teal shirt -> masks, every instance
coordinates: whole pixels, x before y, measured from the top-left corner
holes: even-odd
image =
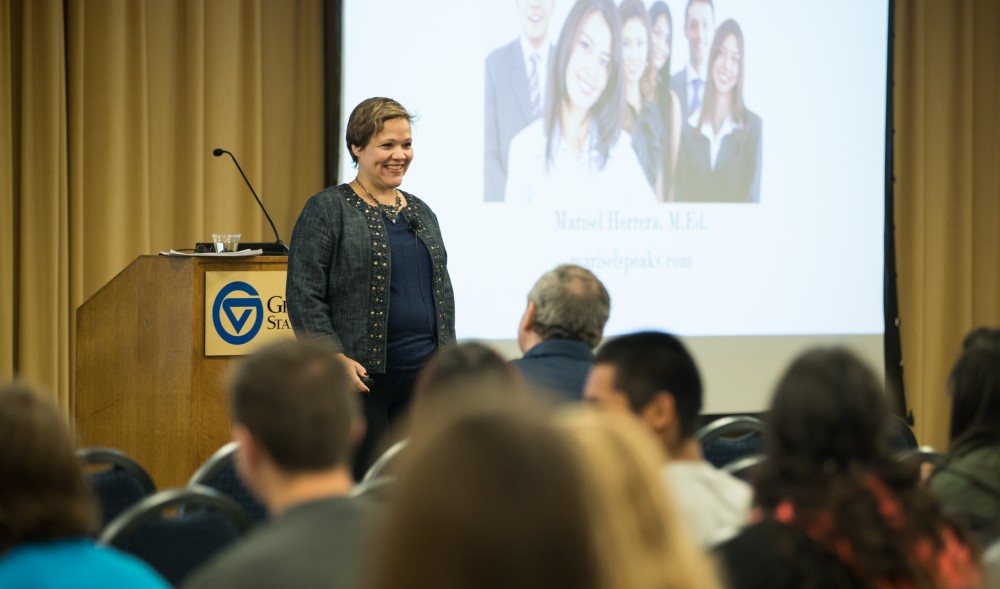
[[[113,549],[99,546],[89,539],[71,539],[50,542],[26,544],[17,547],[0,557],[0,588],[35,589],[83,589],[117,587],[133,589],[169,589],[170,585],[148,565],[136,558]]]

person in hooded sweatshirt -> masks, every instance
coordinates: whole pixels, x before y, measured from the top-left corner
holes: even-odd
[[[696,435],[702,403],[702,386],[700,374],[692,356],[676,336],[659,332],[642,332],[619,337],[603,345],[599,350],[585,387],[584,398],[589,403],[603,409],[631,412],[639,418],[663,446],[668,456],[662,470],[664,481],[685,516],[689,530],[703,545],[710,546],[729,538],[748,522],[752,500],[752,490],[748,484],[716,468],[704,459]]]

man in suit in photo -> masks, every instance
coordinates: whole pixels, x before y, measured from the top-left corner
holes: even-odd
[[[680,100],[682,113],[685,120],[701,106],[707,81],[708,58],[714,33],[714,5],[712,0],[688,0],[685,12],[684,33],[689,45],[689,60],[684,69],[672,76],[671,87]]]
[[[512,138],[520,131],[542,115],[545,93],[551,44],[547,38],[554,0],[515,0],[521,27],[520,37],[493,51],[486,59],[485,97],[484,201],[497,202],[504,200],[509,146]]]

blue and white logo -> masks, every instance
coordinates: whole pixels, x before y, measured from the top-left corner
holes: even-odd
[[[250,285],[241,281],[235,281],[222,288],[216,297],[213,305],[212,316],[214,327],[220,338],[231,345],[242,345],[252,340],[260,330],[263,320],[263,306],[258,292]],[[235,332],[230,332],[223,324],[222,317],[223,312]],[[243,330],[252,316],[253,322],[249,329]],[[230,296],[235,293],[244,293],[249,297]]]

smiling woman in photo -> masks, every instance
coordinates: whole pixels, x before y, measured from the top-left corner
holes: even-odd
[[[662,156],[663,152],[661,115],[654,99],[656,71],[651,65],[653,55],[650,18],[642,0],[625,0],[619,7],[622,31],[623,63],[623,75],[627,108],[624,127],[631,134],[633,147],[649,182],[658,195],[662,195]]]
[[[510,146],[508,178],[505,201],[516,203],[537,203],[546,202],[566,204],[601,200],[622,203],[654,202],[655,197],[641,165],[631,146],[631,135],[622,129],[625,114],[620,27],[617,7],[611,0],[578,0],[568,14],[555,49],[547,87],[544,117],[528,126],[515,137]]]
[[[737,202],[760,202],[761,152],[761,119],[745,107],[743,94],[745,63],[745,46],[742,30],[737,22],[731,19],[722,23],[716,32],[709,56],[707,85],[703,105],[688,116],[688,124],[683,131],[678,159],[676,192],[678,201]]]
[[[681,129],[683,123],[679,97],[672,89],[670,76],[671,68],[673,25],[672,13],[665,2],[658,0],[648,9],[651,23],[651,62],[654,73],[653,81],[655,98],[662,125],[661,136],[662,150],[661,179],[657,196],[665,201],[674,201],[674,176],[679,148]]]

